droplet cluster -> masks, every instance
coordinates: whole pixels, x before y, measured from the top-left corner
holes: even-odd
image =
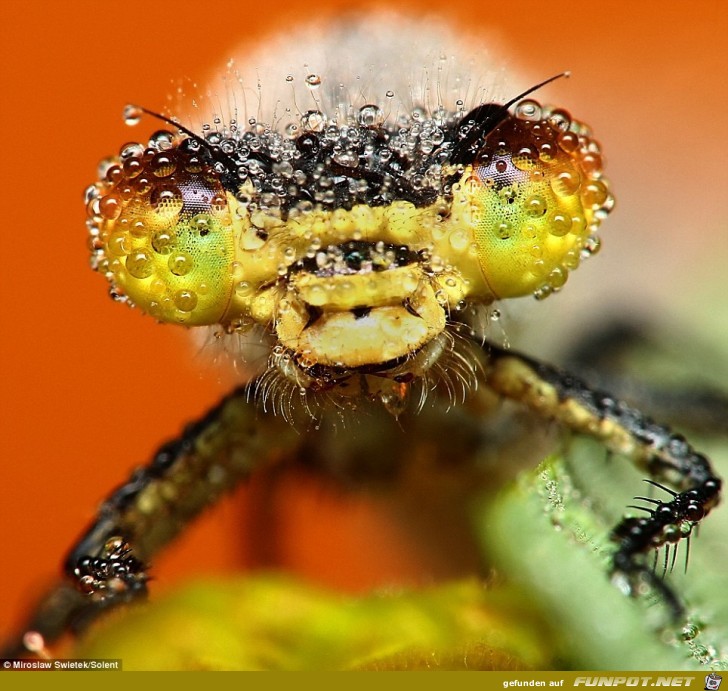
[[[443,191],[442,165],[447,163],[452,143],[451,133],[460,115],[440,110],[430,114],[420,109],[395,121],[388,120],[381,106],[370,104],[353,111],[334,116],[317,110],[309,110],[301,114],[297,124],[290,124],[283,133],[250,119],[247,128],[241,129],[237,123],[214,123],[203,127],[204,142],[219,151],[218,166],[224,169],[226,188],[238,195],[251,211],[261,209],[268,213],[279,213],[282,218],[317,207],[323,209],[351,209],[354,205],[385,206],[397,200],[409,201],[419,207],[431,204]],[[317,75],[309,75],[310,83],[316,83]]]

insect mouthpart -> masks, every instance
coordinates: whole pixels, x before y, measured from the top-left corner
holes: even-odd
[[[279,297],[275,325],[276,334],[282,346],[295,354],[295,360],[310,376],[324,368],[330,368],[336,375],[323,377],[324,385],[348,370],[386,372],[395,369],[443,331],[446,322],[445,311],[438,300],[429,272],[426,250],[415,251],[407,246],[389,243],[352,240],[330,246],[294,264],[285,278],[285,293]]]

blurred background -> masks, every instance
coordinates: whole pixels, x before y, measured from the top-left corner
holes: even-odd
[[[60,10],[32,1],[2,8],[3,129],[2,186],[4,202],[20,215],[6,218],[0,278],[3,324],[0,418],[0,546],[0,639],[6,635],[45,584],[54,579],[65,551],[93,516],[99,501],[160,444],[213,404],[230,385],[201,364],[183,331],[160,325],[107,299],[105,280],[88,269],[83,189],[95,179],[97,162],[126,141],[146,136],[154,126],[149,121],[130,131],[120,116],[127,102],[162,111],[180,77],[203,84],[215,68],[267,34],[353,9],[351,1],[290,2],[285,10],[248,1],[154,3],[126,2],[123,7],[78,1]],[[606,152],[608,173],[617,197],[617,209],[603,227],[604,251],[573,276],[563,295],[549,299],[528,319],[537,333],[523,340],[534,354],[555,351],[569,324],[578,329],[630,309],[667,323],[677,342],[689,344],[695,332],[726,339],[725,269],[728,258],[728,94],[726,90],[728,9],[718,0],[554,4],[539,1],[442,3],[400,0],[395,6],[404,12],[434,14],[481,37],[495,59],[538,80],[568,69],[573,77],[550,86],[537,98],[562,105],[593,127]],[[326,585],[356,592],[383,583],[418,583],[423,577],[418,554],[390,521],[382,499],[344,495],[300,477],[274,485],[254,481],[203,518],[155,567],[155,588],[162,589],[183,577],[275,564]],[[249,532],[250,515],[265,516],[281,538],[268,552],[244,536],[260,534],[261,518]],[[367,2],[368,13],[394,3]],[[424,576],[447,575],[444,567]]]

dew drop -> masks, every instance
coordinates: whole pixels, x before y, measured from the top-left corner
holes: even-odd
[[[152,248],[156,253],[164,255],[172,252],[175,242],[175,237],[167,230],[159,230],[152,235],[151,242]]]
[[[317,89],[321,83],[321,79],[319,75],[315,74],[309,74],[305,79],[306,85],[311,89]]]
[[[120,216],[122,208],[121,201],[118,195],[114,194],[109,194],[99,200],[98,209],[102,217],[108,220],[114,220]]]
[[[582,200],[585,207],[595,209],[601,207],[606,201],[608,196],[608,192],[605,185],[600,180],[591,180],[585,187],[582,194]]]
[[[325,114],[317,110],[309,110],[301,116],[301,125],[304,130],[314,132],[322,132],[326,126],[327,122],[327,118]]]
[[[135,278],[140,279],[145,279],[152,275],[154,271],[152,256],[145,250],[139,250],[129,255],[126,260],[126,268],[129,274]]]
[[[559,135],[558,143],[561,149],[567,153],[573,153],[579,149],[579,137],[575,132],[567,131]]]
[[[525,202],[524,209],[529,216],[533,218],[539,218],[546,213],[548,206],[546,200],[542,197],[538,195],[535,195],[528,198]]]
[[[601,242],[599,238],[595,236],[589,236],[586,241],[584,246],[581,251],[581,258],[585,259],[599,252],[601,248]]]
[[[510,223],[506,221],[503,221],[498,224],[496,228],[496,232],[497,236],[501,239],[509,239],[512,234],[512,227]]]
[[[518,119],[530,121],[537,121],[541,119],[542,115],[541,105],[536,101],[532,99],[524,99],[517,104],[514,110],[515,115]]]
[[[581,184],[581,178],[578,172],[574,170],[563,170],[557,175],[551,178],[551,187],[556,194],[561,197],[573,195],[577,192]]]
[[[581,159],[581,163],[584,170],[590,175],[595,177],[603,170],[603,162],[601,157],[598,153],[588,152]]]
[[[123,170],[127,178],[133,178],[140,174],[144,167],[141,161],[137,158],[129,158],[124,160],[122,166],[123,166]]]
[[[551,126],[561,132],[566,132],[569,128],[571,124],[571,116],[568,111],[561,109],[554,109],[548,116],[548,121]]]
[[[700,629],[696,625],[692,624],[687,624],[682,630],[682,634],[683,640],[688,641],[692,640],[698,636]]]
[[[171,254],[168,260],[168,267],[171,273],[177,276],[183,276],[188,274],[194,267],[194,260],[189,254],[182,252]]]
[[[174,136],[173,133],[167,130],[159,130],[154,132],[150,138],[149,143],[150,148],[160,151],[166,150],[172,148],[174,140]]]
[[[568,278],[568,272],[564,269],[560,267],[556,267],[549,273],[548,280],[549,284],[555,289],[561,288],[566,282]]]
[[[127,126],[133,126],[138,125],[140,121],[143,114],[143,110],[139,107],[135,105],[130,104],[125,106],[122,113],[124,122]]]
[[[157,177],[166,177],[172,174],[176,168],[176,162],[173,157],[166,153],[161,152],[154,156],[151,162],[151,172]]]
[[[572,221],[571,217],[563,213],[556,211],[549,216],[549,230],[550,234],[559,237],[565,236],[571,229],[572,225]]]
[[[377,105],[365,105],[359,110],[358,119],[359,124],[364,127],[372,127],[380,125],[383,120],[382,110]]]
[[[175,292],[173,299],[175,305],[180,311],[187,312],[193,311],[197,305],[198,300],[197,295],[194,291],[185,289]]]
[[[241,298],[246,298],[251,296],[255,293],[255,288],[253,284],[247,281],[241,281],[236,284],[235,289],[236,295]]]

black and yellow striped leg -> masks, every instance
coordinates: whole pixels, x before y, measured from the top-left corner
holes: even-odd
[[[676,618],[682,615],[683,607],[677,596],[653,570],[649,557],[654,550],[689,538],[694,528],[719,502],[721,483],[706,457],[696,451],[680,436],[605,393],[593,391],[580,380],[558,369],[542,364],[523,355],[486,343],[484,347],[487,354],[486,383],[496,393],[525,405],[543,418],[555,420],[574,431],[592,436],[612,451],[629,458],[649,475],[653,484],[668,483],[675,491],[663,486],[669,498],[665,501],[654,500],[645,517],[626,517],[613,529],[612,538],[617,545],[612,564],[614,582],[626,592],[636,594],[650,588],[660,593]]]
[[[301,439],[284,420],[269,416],[261,423],[252,399],[253,384],[236,390],[198,420],[188,425],[181,436],[161,447],[147,466],[138,469],[103,502],[95,520],[70,552],[64,564],[65,578],[42,599],[16,639],[9,642],[0,656],[10,658],[40,652],[66,633],[79,633],[108,609],[143,598],[146,594],[149,560],[181,531],[198,514],[258,468],[276,462],[291,452]]]

